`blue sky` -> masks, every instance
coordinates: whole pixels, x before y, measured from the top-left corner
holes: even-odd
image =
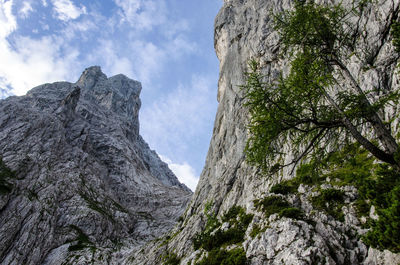
[[[0,0],[0,99],[10,95],[23,95],[32,87],[45,83],[64,80],[75,82],[85,68],[95,64],[101,66],[104,73],[109,76],[121,73],[142,83],[142,107],[140,113],[141,134],[153,149],[168,163],[179,179],[193,189],[204,164],[212,131],[217,105],[218,62],[213,47],[213,27],[214,19],[223,2],[222,0],[48,0]]]

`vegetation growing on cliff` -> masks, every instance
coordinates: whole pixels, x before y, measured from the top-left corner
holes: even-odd
[[[267,172],[289,165],[296,165],[305,158],[325,156],[328,150],[336,149],[355,140],[378,159],[399,169],[398,153],[399,147],[390,130],[390,122],[382,119],[383,109],[389,104],[398,102],[399,94],[395,91],[379,91],[375,89],[367,91],[353,74],[347,66],[347,61],[354,55],[361,51],[356,51],[356,35],[350,22],[350,16],[358,16],[368,1],[357,1],[350,12],[339,4],[330,6],[320,5],[313,2],[297,1],[294,11],[285,11],[276,18],[276,28],[280,33],[283,50],[290,61],[290,70],[288,74],[282,74],[278,81],[270,81],[262,74],[256,61],[250,62],[250,71],[247,75],[247,83],[243,86],[247,103],[251,116],[249,127],[250,135],[246,148],[247,160]],[[288,164],[271,164],[278,156],[282,155],[282,146],[289,141],[293,144],[294,159]],[[393,32],[398,33],[397,27]]]
[[[181,260],[181,258],[177,256],[177,254],[172,252],[168,252],[163,258],[163,265],[179,265]]]
[[[13,185],[9,182],[11,178],[12,179],[15,178],[15,173],[7,167],[4,163],[0,157],[0,195],[4,195],[9,193],[12,191]]]
[[[215,249],[211,250],[205,258],[195,264],[198,265],[245,265],[247,264],[247,260],[245,252],[242,248],[233,248],[235,249],[228,250],[228,251],[224,249]]]
[[[344,204],[344,193],[338,189],[343,186],[354,186],[358,191],[358,195],[353,204],[357,211],[359,217],[368,218],[363,228],[371,228],[362,238],[365,243],[379,249],[388,249],[394,252],[400,252],[400,178],[398,173],[389,165],[382,163],[376,163],[376,160],[364,149],[357,144],[351,144],[339,151],[329,153],[326,158],[318,160],[312,160],[300,166],[297,171],[294,179],[281,182],[278,190],[275,185],[271,190],[279,191],[284,190],[286,194],[291,193],[295,193],[302,180],[311,180],[304,183],[311,186],[318,187],[329,179],[329,183],[335,187],[330,189],[320,189],[320,195],[310,199],[316,209],[323,211],[339,220],[343,221],[344,216],[341,208]],[[379,217],[378,221],[369,218],[371,206],[374,206]]]
[[[250,111],[249,136],[246,148],[247,161],[259,167],[264,173],[273,172],[287,166],[292,166],[293,170],[299,165],[295,179],[282,182],[272,187],[271,192],[284,195],[296,192],[300,184],[317,185],[325,182],[327,178],[336,180],[336,185],[353,185],[359,190],[359,197],[355,202],[359,215],[369,219],[366,225],[371,230],[362,238],[367,244],[380,249],[388,249],[394,252],[400,252],[400,153],[398,143],[391,131],[393,119],[385,114],[385,108],[392,104],[398,104],[400,94],[391,88],[385,89],[366,88],[348,67],[349,60],[354,56],[360,59],[364,58],[369,68],[374,68],[374,62],[367,50],[358,50],[356,45],[359,34],[350,17],[359,17],[370,1],[354,1],[352,10],[339,4],[332,5],[318,4],[313,1],[296,1],[294,11],[284,11],[276,17],[275,25],[281,37],[282,50],[290,64],[289,73],[282,73],[277,81],[271,80],[264,76],[257,61],[251,61],[246,83],[243,87],[245,94],[245,104]],[[314,207],[340,220],[345,221],[341,209],[344,204],[344,193],[339,189],[319,189],[319,195],[312,198]],[[400,22],[391,21],[391,34],[396,52],[400,52]],[[282,148],[287,142],[291,143],[292,161],[283,165],[280,158],[284,155]],[[372,205],[377,208],[378,220],[370,220],[369,213]],[[269,208],[283,198],[272,196],[274,203],[268,201]],[[272,209],[274,213],[279,211]]]
[[[273,214],[279,214],[280,217],[284,217],[296,219],[301,219],[303,218],[303,214],[301,210],[293,206],[284,199],[282,197],[276,196],[270,196],[264,198],[260,200],[254,200],[254,205],[256,209],[261,210],[264,214],[266,218]]]
[[[253,218],[253,214],[246,214],[245,209],[239,206],[234,206],[231,208],[222,216],[221,221],[229,224],[226,229],[222,229],[222,224],[218,219],[215,214],[212,214],[210,204],[206,204],[205,211],[207,221],[204,229],[201,233],[197,233],[193,239],[193,245],[195,250],[202,248],[208,252],[207,256],[196,264],[199,265],[208,264],[234,264],[238,265],[245,264],[247,260],[244,250],[241,248],[236,248],[228,251],[224,248],[230,245],[243,243],[244,239],[245,233]]]
[[[70,225],[70,228],[74,230],[77,235],[75,240],[75,244],[71,244],[68,248],[69,251],[78,251],[87,248],[91,247],[90,248],[94,249],[94,245],[93,242],[91,242],[88,236],[78,227],[74,225]]]
[[[222,222],[226,222],[229,223],[229,228],[225,230],[220,229],[221,224],[215,215],[208,214],[207,218],[207,222],[204,231],[196,234],[193,240],[193,244],[195,249],[202,248],[210,252],[212,249],[219,248],[224,245],[229,245],[243,242],[245,233],[254,215],[246,214],[245,210],[241,207],[237,206],[233,206],[222,218]]]

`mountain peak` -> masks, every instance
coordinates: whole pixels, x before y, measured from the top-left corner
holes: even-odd
[[[98,81],[107,80],[107,76],[103,73],[100,66],[92,66],[85,69],[79,79],[77,83],[78,86],[85,89],[90,89],[94,87]]]
[[[107,253],[112,253],[119,244],[133,248],[162,235],[171,228],[182,214],[192,193],[185,185],[181,184],[169,168],[147,144],[139,134],[138,112],[140,107],[141,84],[121,74],[108,78],[97,65],[86,69],[76,83],[58,82],[34,87],[26,96],[5,98],[0,103],[0,159],[19,177],[4,179],[0,167],[0,188],[5,187],[0,193],[0,264],[60,264],[65,261],[76,264],[86,264],[86,260],[80,262],[75,260],[76,254],[94,249],[107,249]],[[38,226],[42,231],[38,234],[34,234]],[[83,234],[85,239],[83,246],[80,238]],[[95,264],[111,263],[101,261]]]

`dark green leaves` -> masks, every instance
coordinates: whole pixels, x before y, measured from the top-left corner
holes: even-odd
[[[400,52],[400,22],[394,22],[391,27],[391,33],[393,40],[393,45],[394,45],[397,52]]]
[[[388,104],[398,102],[399,93],[390,90],[382,91],[378,89],[364,91],[357,79],[346,66],[346,62],[354,53],[357,33],[351,25],[350,15],[359,15],[369,1],[353,1],[353,8],[348,12],[340,5],[330,5],[317,4],[312,1],[297,1],[293,11],[286,11],[276,16],[275,28],[279,31],[284,53],[289,61],[290,70],[288,74],[281,73],[280,79],[270,81],[261,71],[256,60],[249,63],[250,72],[246,73],[247,83],[242,87],[245,93],[245,105],[250,111],[249,135],[245,151],[249,162],[257,166],[265,173],[273,172],[289,165],[295,166],[304,159],[317,156],[323,157],[328,149],[336,149],[350,142],[356,140],[377,158],[388,163],[395,164],[393,157],[398,145],[379,115]],[[285,146],[288,150],[290,142],[290,151],[294,158],[289,162],[283,163]],[[400,27],[393,26],[391,33],[395,36],[400,31]],[[364,134],[365,127],[374,129],[373,133]]]
[[[262,81],[263,77],[258,70],[256,61],[250,62],[251,72],[247,74],[247,83],[244,87],[246,96],[246,106],[250,109],[251,119],[249,125],[250,135],[246,149],[248,160],[258,165],[265,171],[271,169],[271,162],[278,155],[282,154],[282,146],[289,140],[295,145],[294,150],[299,150],[295,156],[299,157],[312,150],[307,146],[318,142],[325,136],[326,128],[337,128],[341,126],[340,114],[325,100],[325,87],[334,82],[329,67],[322,59],[314,58],[309,50],[297,55],[291,64],[291,71],[286,78],[282,77],[276,84],[267,84]]]
[[[295,51],[300,48],[301,49],[305,47],[312,48],[312,52],[321,56],[327,56],[338,53],[340,46],[347,45],[351,45],[350,34],[345,31],[343,26],[349,13],[344,10],[340,4],[332,6],[317,5],[312,1],[297,1],[295,5],[294,11],[287,11],[280,14],[275,18],[276,22],[275,28],[280,32],[281,37],[281,41],[284,46],[284,51]]]

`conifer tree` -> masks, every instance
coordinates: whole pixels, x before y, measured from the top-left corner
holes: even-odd
[[[316,4],[312,1],[297,1],[293,10],[284,12],[275,17],[275,27],[280,34],[283,53],[290,60],[290,71],[286,76],[282,74],[278,81],[271,83],[266,82],[259,69],[258,63],[254,60],[250,62],[250,70],[247,74],[247,81],[243,88],[245,92],[246,104],[250,112],[249,137],[246,148],[247,160],[267,171],[280,168],[287,165],[278,164],[272,165],[270,161],[276,161],[276,157],[282,154],[282,147],[286,142],[291,141],[295,157],[290,164],[295,165],[303,159],[312,156],[323,156],[326,152],[346,143],[356,141],[380,161],[388,163],[398,170],[400,169],[399,156],[399,146],[392,134],[389,121],[383,119],[384,108],[390,103],[397,103],[399,96],[397,91],[391,90],[382,92],[375,90],[367,91],[349,69],[346,63],[353,55],[363,51],[356,51],[357,29],[351,23],[350,17],[360,16],[368,1],[356,1],[349,12],[339,4],[333,5]],[[400,44],[400,26],[394,22],[392,33],[394,40],[393,44],[399,49]]]

